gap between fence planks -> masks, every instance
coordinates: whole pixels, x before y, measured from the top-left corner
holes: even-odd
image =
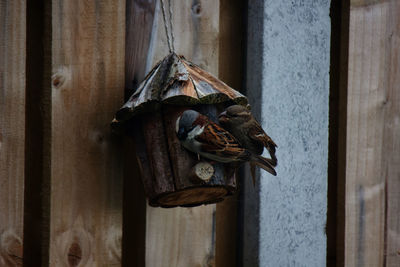
[[[146,230],[146,266],[156,267],[169,266],[183,267],[190,266],[215,266],[215,204],[192,208],[181,208],[167,209],[147,207]],[[219,16],[219,1],[180,1],[172,1],[174,34],[176,52],[183,55],[189,60],[217,76],[218,72]],[[150,67],[167,55],[168,51],[161,12],[162,7],[158,6],[154,25],[148,60]]]
[[[26,5],[25,1],[0,1],[0,54],[0,266],[22,266],[23,248],[23,216],[24,194],[24,171],[25,159],[24,155],[25,147],[25,61],[26,55],[25,51],[26,37]]]
[[[51,93],[51,157],[50,225],[49,266],[121,266],[122,215],[122,144],[119,137],[111,135],[109,124],[116,110],[120,107],[124,89],[125,1],[120,0],[94,1],[77,1],[57,0],[52,2],[51,17],[52,28],[51,39],[52,52],[51,65],[52,70]]]
[[[400,140],[400,69],[399,42],[400,28],[400,3],[394,0],[382,1],[351,1],[350,14],[349,48],[348,85],[346,175],[346,213],[345,236],[345,266],[400,266],[400,225],[399,220],[400,204]]]
[[[331,15],[331,49],[330,83],[329,126],[328,184],[328,194],[327,231],[327,267],[344,266],[344,250],[345,200],[345,188],[346,144],[347,100],[348,49],[349,21],[350,3],[347,1],[336,1],[331,3],[330,17]]]
[[[247,6],[245,1],[235,0],[220,0],[219,55],[219,79],[223,81],[236,90],[243,93],[244,75],[244,56],[245,16]],[[237,252],[241,244],[238,243],[240,232],[238,225],[238,193],[222,201],[216,205],[216,266],[221,267],[231,267],[240,266],[240,258]],[[236,182],[240,184],[239,179],[243,178],[238,176]]]
[[[123,266],[141,267],[145,266],[145,249],[146,227],[146,200],[135,153],[136,149],[132,138],[125,138],[124,143],[124,199],[123,230],[123,253],[122,258]],[[127,100],[144,78],[146,74],[147,57],[149,48],[154,18],[155,7],[158,0],[145,1],[139,0],[126,1],[126,34],[125,47],[126,51],[125,56],[125,100]]]

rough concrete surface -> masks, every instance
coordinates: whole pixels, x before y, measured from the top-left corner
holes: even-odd
[[[265,172],[261,172],[260,182],[254,190],[247,182],[245,186],[244,212],[245,218],[243,243],[244,241],[243,260],[244,266],[294,266],[319,267],[326,266],[326,240],[325,229],[327,206],[328,115],[330,46],[330,0],[298,0],[292,1],[256,0],[249,2],[248,11],[247,84],[247,93],[252,104],[255,115],[260,119],[264,128],[277,144],[278,176],[274,177]]]

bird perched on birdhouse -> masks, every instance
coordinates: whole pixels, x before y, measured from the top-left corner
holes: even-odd
[[[268,160],[270,168],[265,169],[272,174],[277,175],[274,169],[277,165],[277,160],[275,153],[277,145],[275,143],[265,132],[257,121],[246,107],[239,105],[232,105],[219,115],[218,119],[221,126],[232,134],[244,148],[257,155],[261,155],[265,147],[272,158]],[[250,163],[252,177],[253,179],[253,184],[255,184],[255,163]]]
[[[209,119],[205,116],[193,110],[187,110],[177,119],[176,131],[179,139],[184,147],[193,152],[209,159],[224,163],[239,163],[250,162],[251,166],[258,166],[276,176],[274,168],[277,162],[274,154],[272,159],[265,158],[261,156],[263,148],[263,143],[260,143],[261,148],[261,152],[253,149],[253,146],[249,146],[246,141],[250,140],[254,137],[258,140],[261,133],[256,135],[252,132],[248,132],[249,125],[243,124],[233,124],[231,128],[232,133],[223,128]],[[219,117],[220,122],[225,116],[224,111]],[[237,105],[228,107],[227,111],[232,107],[236,107]],[[274,150],[276,145],[270,140],[274,146]],[[263,131],[260,126],[259,129]],[[262,133],[266,136],[264,132]]]
[[[116,130],[122,129],[135,138],[136,152],[146,195],[149,199],[149,204],[153,206],[171,207],[178,206],[193,206],[218,202],[236,191],[236,180],[234,174],[236,162],[220,163],[187,150],[181,143],[176,132],[176,124],[179,117],[187,110],[193,110],[202,114],[215,123],[218,123],[218,115],[227,107],[234,104],[247,106],[247,98],[198,66],[188,61],[182,56],[171,53],[156,65],[149,73],[133,94],[117,113],[112,123],[112,127]]]

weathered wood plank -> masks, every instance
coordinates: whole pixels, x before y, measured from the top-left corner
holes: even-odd
[[[50,266],[119,266],[121,261],[122,217],[122,147],[119,138],[111,135],[109,124],[110,119],[121,103],[124,91],[125,19],[125,1],[75,1],[53,0],[52,5],[52,71],[51,154],[51,199],[50,222]]]
[[[386,32],[385,70],[388,70],[385,74],[386,84],[384,91],[385,97],[381,103],[384,107],[384,120],[382,154],[382,176],[386,179],[385,194],[385,239],[384,256],[386,257],[384,261],[384,266],[391,267],[395,267],[400,265],[400,52],[400,27],[400,5],[399,1],[390,1],[388,9],[389,11]]]
[[[147,207],[146,248],[146,266],[156,267],[161,266],[214,266],[215,246],[214,240],[215,226],[215,204],[193,208],[182,208],[166,209]],[[176,53],[184,55],[190,61],[218,76],[218,58],[219,10],[219,1],[171,1],[173,5],[173,21]],[[157,6],[156,24],[153,28],[154,30],[152,43],[148,61],[153,65],[167,55],[168,51],[161,12],[161,8]]]
[[[129,97],[132,92],[144,78],[148,69],[146,69],[147,55],[149,48],[154,17],[155,8],[157,0],[144,1],[142,0],[126,0],[127,7],[126,30],[126,49],[125,64],[126,62],[125,70],[126,68],[125,84],[127,91],[126,97]]]
[[[25,157],[24,158],[25,142],[25,63],[26,55],[25,51],[26,43],[26,2],[22,0],[20,1],[0,1],[0,122],[0,266],[22,266],[23,242],[24,171]]]
[[[348,87],[346,181],[345,266],[400,266],[400,256],[398,252],[400,240],[399,206],[400,200],[399,182],[400,172],[399,140],[400,134],[400,122],[399,65],[400,61],[399,52],[399,24],[400,6],[398,1],[352,1],[350,12]]]

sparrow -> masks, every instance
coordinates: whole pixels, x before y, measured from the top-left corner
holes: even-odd
[[[253,153],[249,150],[242,147],[233,135],[211,120],[207,117],[193,110],[185,110],[182,114],[176,121],[176,134],[181,143],[184,148],[210,160],[223,163],[240,163],[249,162],[260,167],[274,175],[276,175],[271,160]]]
[[[221,126],[232,134],[244,148],[257,155],[261,155],[266,147],[271,157],[270,162],[273,167],[277,166],[277,159],[275,155],[277,145],[275,143],[265,132],[257,121],[246,107],[239,105],[232,105],[219,115],[218,119]],[[254,182],[255,170],[254,165],[250,164]]]

